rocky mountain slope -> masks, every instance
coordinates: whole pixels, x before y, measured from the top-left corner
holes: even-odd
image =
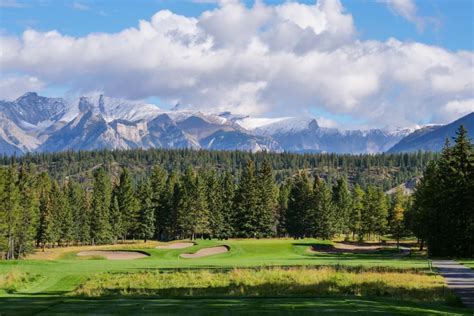
[[[10,155],[36,151],[47,152],[70,150],[150,148],[185,148],[219,150],[269,151],[357,153],[374,153],[387,151],[409,134],[411,130],[388,131],[377,129],[362,131],[341,131],[336,129],[321,127],[314,118],[255,118],[233,115],[229,112],[219,113],[208,113],[180,110],[164,110],[153,104],[112,98],[97,94],[83,97],[70,103],[63,99],[42,97],[32,91],[12,102],[0,101],[0,153]]]
[[[388,150],[389,153],[406,152],[415,152],[420,150],[425,151],[439,151],[443,148],[446,138],[447,138],[451,141],[460,125],[464,125],[470,133],[471,143],[474,135],[474,112],[471,113],[449,124],[445,125],[426,126],[414,132],[402,139],[398,143]]]

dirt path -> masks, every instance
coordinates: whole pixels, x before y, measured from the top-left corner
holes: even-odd
[[[224,253],[229,251],[229,247],[227,246],[219,246],[217,247],[205,248],[201,249],[194,253],[186,253],[179,255],[183,258],[199,258],[212,255]]]
[[[474,309],[474,270],[464,266],[452,260],[433,260],[432,262],[434,267],[437,268],[439,273],[444,277],[447,284],[448,288],[452,289],[461,299],[465,306]]]
[[[143,258],[148,257],[146,254],[140,252],[128,251],[115,251],[97,250],[94,250],[90,251],[83,251],[76,254],[79,256],[96,256],[105,257],[106,259],[113,260],[126,260]]]
[[[165,245],[161,245],[156,247],[158,249],[182,249],[194,246],[194,243],[190,242],[180,242],[176,243],[173,243]]]

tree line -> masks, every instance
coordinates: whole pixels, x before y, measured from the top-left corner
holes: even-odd
[[[23,164],[0,169],[0,251],[6,259],[19,258],[36,248],[76,245],[90,245],[115,243],[128,239],[153,239],[166,240],[190,238],[257,238],[281,236],[330,238],[337,234],[343,234],[361,239],[383,234],[390,231],[393,205],[404,196],[397,193],[398,199],[386,197],[382,189],[370,186],[365,190],[358,186],[351,190],[345,177],[331,183],[302,169],[278,185],[270,163],[266,159],[259,165],[249,159],[239,175],[213,170],[199,170],[189,167],[183,172],[176,171],[168,172],[158,165],[152,168],[150,175],[134,182],[129,171],[125,167],[115,182],[105,168],[95,169],[91,186],[66,178],[61,184],[45,172],[38,172],[30,165]]]

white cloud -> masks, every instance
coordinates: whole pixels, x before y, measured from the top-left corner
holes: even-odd
[[[49,84],[59,85],[66,84],[82,93],[100,90],[109,95],[136,99],[156,96],[163,100],[205,110],[229,110],[236,113],[258,115],[305,115],[315,106],[333,114],[345,114],[361,119],[371,126],[400,126],[422,122],[431,116],[443,117],[444,107],[450,101],[474,98],[473,79],[474,55],[471,51],[451,52],[439,47],[391,39],[385,42],[358,40],[352,17],[338,1],[318,1],[314,6],[290,2],[273,6],[257,2],[249,9],[239,1],[221,1],[217,9],[204,12],[200,17],[194,18],[177,15],[169,11],[159,11],[148,21],[140,21],[138,27],[126,29],[115,34],[97,33],[77,38],[61,34],[57,31],[43,32],[27,29],[20,38],[0,37],[0,65],[5,73],[23,73]]]
[[[461,100],[454,100],[450,101],[443,106],[441,113],[443,117],[439,119],[444,122],[447,117],[450,122],[460,117],[468,114],[474,111],[474,98],[469,99]]]
[[[72,8],[78,10],[82,11],[86,11],[90,10],[90,8],[89,6],[85,4],[80,2],[74,1],[71,5]]]
[[[90,10],[90,7],[87,5],[76,1],[72,3],[71,6],[74,9],[82,11],[86,11]]]
[[[4,78],[0,78],[0,100],[7,100],[9,101],[14,100],[20,96],[26,91],[36,91],[40,90],[44,87],[44,83],[36,77],[28,76],[9,76]]]
[[[418,31],[422,32],[425,28],[427,24],[432,24],[436,27],[439,27],[440,22],[437,18],[433,17],[428,17],[420,16],[417,12],[417,7],[414,0],[378,0],[378,2],[386,4],[394,13],[400,16],[415,25]]]

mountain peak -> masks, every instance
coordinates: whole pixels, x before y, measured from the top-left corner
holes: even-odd
[[[38,94],[35,92],[27,92],[22,95],[23,96],[18,97],[16,101],[19,102],[26,99],[33,99],[38,98]]]
[[[312,119],[308,125],[308,128],[311,129],[319,129],[319,125],[316,119]]]

